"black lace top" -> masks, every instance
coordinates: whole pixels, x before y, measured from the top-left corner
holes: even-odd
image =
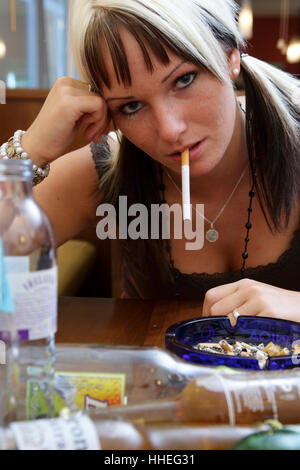
[[[134,257],[125,241],[120,241],[122,261],[121,277],[122,289],[122,298],[163,299],[174,298],[179,294],[181,299],[188,300],[203,300],[207,291],[215,287],[237,281],[241,278],[241,270],[229,272],[209,274],[205,273],[198,273],[188,274],[182,273],[178,270],[172,271],[168,261],[168,256],[161,255],[160,259],[148,257],[143,270],[136,268]],[[248,278],[288,290],[300,291],[300,226],[294,233],[290,246],[278,259],[275,263],[246,269],[243,277]],[[99,177],[103,176],[103,160],[107,163],[107,146],[105,159],[103,156],[103,144],[99,143],[99,145],[91,144],[92,151]],[[139,241],[141,245],[141,256],[147,253],[147,240]]]
[[[188,300],[203,300],[207,291],[215,287],[225,284],[235,282],[241,279],[241,270],[229,272],[209,274],[205,273],[201,273],[185,274],[176,269],[175,281],[170,270],[170,280],[159,286],[157,284],[155,278],[148,278],[149,285],[145,288],[145,279],[140,278],[134,279],[129,266],[123,266],[123,276],[124,298],[174,298],[178,291],[181,299]],[[300,227],[295,232],[289,248],[278,258],[277,262],[246,269],[243,277],[251,279],[287,290],[300,291]]]
[[[290,290],[300,291],[300,227],[295,232],[289,248],[278,258],[277,262],[246,269],[243,277],[251,279],[285,289]],[[204,273],[183,274],[178,271],[178,288],[182,298],[191,299],[204,298],[206,292],[212,288],[220,285],[238,281],[241,277],[241,273],[238,269],[237,271],[210,274]]]

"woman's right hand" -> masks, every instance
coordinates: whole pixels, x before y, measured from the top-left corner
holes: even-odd
[[[52,88],[38,116],[22,138],[22,146],[36,165],[42,166],[53,161],[64,154],[65,150],[71,145],[82,124],[87,125],[85,132],[86,141],[98,142],[101,136],[109,131],[109,115],[107,105],[104,99],[95,94],[90,92],[87,85],[77,80],[67,77],[61,77],[56,82]]]

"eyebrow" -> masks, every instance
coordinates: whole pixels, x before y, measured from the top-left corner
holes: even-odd
[[[163,79],[161,83],[163,84],[164,83],[177,71],[180,67],[186,63],[186,61],[184,61],[182,62],[175,67],[176,68],[172,70],[174,71],[172,71]]]
[[[164,84],[179,68],[187,62],[185,61],[184,61],[179,64],[163,79],[161,83]],[[110,98],[106,100],[106,103],[108,103],[112,101],[121,100],[131,100],[136,98],[133,96],[125,96],[123,97],[118,97]]]
[[[135,97],[133,96],[126,96],[124,97],[116,97],[107,99],[106,102],[107,103],[111,101],[118,100],[126,100],[135,99]]]

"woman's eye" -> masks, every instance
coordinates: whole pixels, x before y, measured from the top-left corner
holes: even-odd
[[[120,108],[121,113],[127,115],[131,115],[135,113],[141,109],[141,104],[142,103],[135,101],[126,104]]]
[[[180,77],[176,82],[176,86],[179,88],[185,88],[192,84],[195,79],[197,74],[196,72],[191,72],[193,73],[188,73]]]

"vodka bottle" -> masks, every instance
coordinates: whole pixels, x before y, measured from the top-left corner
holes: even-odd
[[[230,449],[239,441],[249,435],[256,432],[270,429],[266,424],[260,424],[249,426],[237,426],[188,423],[158,423],[146,424],[119,420],[99,420],[96,415],[76,414],[67,419],[63,418],[55,419],[13,423],[6,429],[0,427],[0,450],[179,450],[225,450]],[[196,463],[184,460],[180,463]],[[160,463],[153,460],[148,463]]]
[[[17,367],[14,371],[14,377],[18,376],[19,395],[16,400],[15,414],[16,420],[30,419],[52,415],[56,324],[57,320],[57,271],[55,255],[55,243],[52,228],[46,216],[34,200],[32,192],[32,162],[18,160],[0,160],[0,238],[4,254],[4,261],[6,276],[12,299],[14,311],[13,315],[19,346]],[[4,315],[0,315],[0,340],[5,341],[9,347],[13,338],[11,334],[11,325],[7,320]]]

